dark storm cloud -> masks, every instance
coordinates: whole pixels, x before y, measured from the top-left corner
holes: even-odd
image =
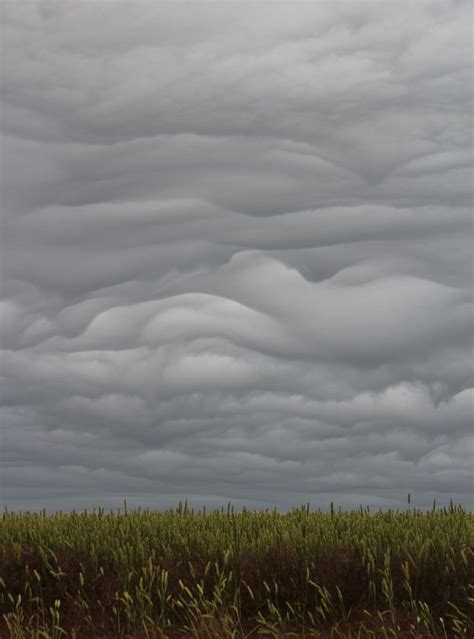
[[[472,481],[472,65],[471,8],[468,2],[263,4],[45,3],[3,4],[2,137],[2,498],[11,507],[78,507],[95,504],[116,505],[126,496],[131,504],[166,506],[185,496],[197,504],[295,505],[300,502],[399,505],[409,490],[420,505],[450,497],[468,504]]]

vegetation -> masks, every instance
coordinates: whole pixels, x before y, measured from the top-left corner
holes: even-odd
[[[103,510],[79,513],[4,513],[0,523],[0,636],[14,638],[165,638],[190,637],[212,639],[255,637],[386,638],[474,637],[472,610],[474,587],[469,583],[474,571],[473,514],[456,505],[446,509],[371,512],[363,508],[353,511],[312,512],[307,505],[288,513],[223,510],[194,512],[181,503],[177,509],[163,512],[141,510],[107,513]]]

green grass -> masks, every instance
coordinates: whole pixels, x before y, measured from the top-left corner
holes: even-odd
[[[472,617],[474,558],[474,515],[461,507],[424,511],[415,510],[378,512],[372,515],[368,510],[313,512],[306,506],[287,513],[224,510],[195,512],[180,504],[179,508],[162,512],[143,510],[107,513],[103,510],[79,513],[4,513],[0,523],[0,638],[154,638],[197,637],[218,639],[252,637],[402,637],[474,637]]]

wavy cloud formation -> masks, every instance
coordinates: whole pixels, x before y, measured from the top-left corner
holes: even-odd
[[[291,507],[305,501],[325,507],[332,498],[341,506],[401,506],[410,490],[417,506],[451,498],[469,505],[472,486],[473,367],[472,362],[472,7],[463,1],[418,3],[408,9],[392,3],[234,4],[223,5],[10,3],[3,6],[3,182],[1,342],[2,350],[2,500],[9,508],[68,508],[122,503],[165,507],[187,496],[193,504]]]

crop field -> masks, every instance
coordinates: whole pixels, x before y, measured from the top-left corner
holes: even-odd
[[[171,638],[235,639],[247,637],[384,638],[474,637],[472,618],[474,558],[474,515],[459,506],[423,511],[412,509],[371,513],[367,508],[346,512],[331,507],[330,512],[312,511],[307,505],[284,514],[274,510],[237,512],[231,507],[210,512],[193,510],[182,504],[176,509],[161,512],[146,510],[107,512],[101,509],[83,513],[4,513],[0,525],[0,637],[5,638]]]

